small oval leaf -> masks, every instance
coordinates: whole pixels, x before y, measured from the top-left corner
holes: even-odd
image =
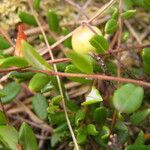
[[[127,11],[121,14],[121,15],[123,18],[124,19],[129,19],[135,15],[136,11],[137,10],[127,10]]]
[[[59,26],[59,22],[57,14],[54,12],[54,11],[50,10],[48,12],[48,21],[49,27],[52,31],[57,32],[59,31],[60,27]]]
[[[37,26],[37,23],[33,15],[30,14],[25,12],[20,12],[19,17],[21,20],[23,22],[29,25]]]
[[[23,40],[22,40],[21,44],[23,52],[23,54],[25,58],[28,62],[29,64],[38,69],[47,70],[51,70],[51,67],[43,57],[39,55],[39,54],[30,44]]]
[[[21,89],[20,84],[19,84],[15,82],[10,82],[12,83],[9,83],[5,86],[4,87],[1,91],[7,96],[2,97],[1,99],[2,103],[8,103],[12,101],[19,93]]]
[[[48,102],[44,96],[38,93],[39,94],[37,94],[33,97],[32,98],[32,105],[35,112],[40,119],[45,120],[47,117],[47,112]]]
[[[113,103],[116,109],[121,112],[128,113],[132,113],[138,109],[141,105],[143,98],[144,92],[142,87],[136,86],[132,84],[126,84],[122,86],[119,89],[115,91],[113,98]]]
[[[12,150],[16,150],[17,149],[18,139],[18,133],[15,128],[11,126],[7,126],[1,125],[0,128],[0,142],[8,149]]]
[[[87,55],[82,55],[78,53],[77,53],[74,51],[68,51],[67,56],[67,57],[71,58],[72,62],[80,71],[88,74],[93,73],[93,62],[92,58]]]
[[[87,83],[91,83],[92,80],[83,78],[75,77],[68,77],[68,79],[73,81],[86,84]],[[65,70],[66,73],[82,73],[78,68],[73,65],[68,65]]]
[[[13,57],[9,57],[1,59],[0,60],[0,68],[5,68],[12,67],[16,66],[14,67],[24,67],[28,66],[28,63],[24,58],[16,56],[11,56]]]
[[[103,54],[104,53],[109,49],[109,45],[107,41],[103,36],[99,35],[95,35],[89,40],[91,41],[89,41],[92,46],[96,48],[96,52],[99,54]]]
[[[107,22],[105,26],[105,32],[108,34],[112,34],[117,31],[118,27],[118,25],[117,20],[113,19],[111,19],[108,21]]]
[[[43,88],[44,88],[45,85],[46,87],[46,83],[47,85],[50,80],[50,77],[48,75],[41,73],[36,73],[30,81],[28,86],[30,90],[35,91],[33,92],[38,92]]]
[[[21,144],[22,148],[25,150],[38,150],[38,147],[35,135],[32,130],[32,129],[27,123],[23,123],[20,128],[19,133],[19,144]]]

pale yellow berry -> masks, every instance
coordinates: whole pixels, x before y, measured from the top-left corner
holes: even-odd
[[[72,36],[72,44],[73,50],[77,52],[78,53],[82,54],[86,54],[90,51],[91,51],[95,52],[95,48],[91,45],[89,41],[95,34],[93,31],[86,26],[81,26],[77,28],[75,32]],[[95,26],[91,26],[91,27],[97,34],[101,35],[101,33],[100,29]]]

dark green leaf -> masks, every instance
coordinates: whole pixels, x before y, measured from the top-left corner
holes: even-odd
[[[29,64],[38,69],[47,70],[51,70],[51,67],[42,56],[40,56],[38,52],[29,44],[25,41],[22,41],[21,46],[22,46],[23,54],[25,58],[29,63]]]
[[[113,19],[111,19],[108,21],[107,22],[105,26],[105,32],[108,34],[112,34],[117,31],[118,27],[118,25],[117,20]]]
[[[54,12],[54,11],[50,10],[48,12],[48,21],[49,27],[52,31],[57,32],[59,31],[60,27],[59,26],[59,22],[57,14]]]
[[[103,102],[103,100],[98,90],[93,86],[91,91],[86,97],[86,101],[80,104],[83,106],[88,105],[90,105],[96,103],[100,103],[102,100]]]
[[[92,80],[83,78],[73,77],[68,77],[68,79],[73,81],[86,84],[87,83],[91,83]],[[78,68],[73,65],[68,65],[65,70],[66,73],[82,73]]]
[[[71,58],[73,64],[81,71],[88,74],[93,73],[93,62],[92,58],[87,55],[82,55],[78,53],[77,53],[74,51],[68,51],[67,56],[67,57]]]
[[[4,87],[2,90],[2,92],[7,96],[2,97],[1,99],[3,103],[8,103],[12,101],[19,93],[20,92],[20,88],[21,88],[19,84],[15,82],[10,82],[12,83],[9,83],[5,86]]]
[[[96,48],[96,52],[99,54],[103,54],[104,53],[108,50],[109,46],[108,42],[107,41],[103,36],[99,35],[96,35],[92,37],[89,42],[90,42],[91,45]]]
[[[40,4],[41,0],[34,0],[33,3],[33,7],[36,11],[37,10],[40,8]]]
[[[14,67],[24,67],[28,66],[28,63],[24,58],[16,56],[11,56],[13,57],[9,57],[1,59],[0,60],[0,68],[5,68],[12,67],[16,66]]]
[[[142,111],[139,111],[133,114],[130,118],[131,122],[133,125],[137,125],[142,122],[147,118],[145,117],[148,117],[150,113],[150,109],[146,109]]]
[[[37,94],[33,97],[32,98],[32,105],[34,110],[36,114],[40,119],[45,120],[47,117],[47,112],[48,102],[44,96],[38,93],[39,94]]]
[[[105,107],[101,106],[103,107],[99,107],[95,109],[94,114],[93,116],[95,121],[98,123],[104,124],[106,120],[107,115],[107,111]]]
[[[7,41],[6,39],[1,36],[0,37],[0,44],[1,42],[0,46],[0,50],[6,49],[10,47],[10,45]]]
[[[141,105],[143,98],[144,92],[142,87],[136,86],[132,84],[126,84],[122,86],[117,90],[115,92],[113,98],[113,103],[116,109],[121,112],[128,113],[132,113],[136,111]]]
[[[39,92],[43,87],[44,89],[44,85],[45,87],[47,83],[48,84],[49,81],[50,83],[50,77],[48,75],[41,73],[36,73],[30,81],[28,86],[30,90],[31,88],[32,91]]]
[[[128,19],[134,16],[136,12],[136,10],[129,10],[125,12],[120,15],[124,18],[122,19]]]
[[[77,111],[77,112],[75,116],[75,125],[78,126],[80,121],[84,120],[85,118],[85,112],[84,112],[81,110]]]
[[[32,130],[32,129],[28,124],[24,123],[23,123],[20,128],[19,133],[19,143],[23,146],[21,147],[25,150],[38,150],[38,147],[35,135]]]
[[[97,132],[95,125],[91,124],[87,125],[87,132],[89,135],[96,136],[98,134],[98,130]]]
[[[37,23],[33,15],[30,14],[25,12],[20,12],[19,16],[22,22],[23,22],[29,25],[37,26]]]
[[[12,150],[16,150],[17,149],[18,139],[18,133],[14,127],[10,126],[2,126],[1,124],[0,129],[0,142],[8,149]]]
[[[25,72],[21,73],[16,71],[15,71],[11,72],[11,74],[9,76],[9,78],[15,78],[20,80],[18,81],[22,81],[30,79],[34,76],[32,75],[35,75],[35,73],[31,72]]]
[[[7,122],[7,120],[5,115],[0,109],[0,125],[5,125]]]
[[[124,122],[119,120],[119,122],[118,120],[116,124],[115,125],[115,130],[118,136],[118,138],[121,143],[125,143],[127,140],[129,136],[129,133],[128,128],[125,124]]]

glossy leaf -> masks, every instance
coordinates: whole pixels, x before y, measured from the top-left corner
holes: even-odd
[[[0,142],[8,149],[12,150],[16,150],[17,149],[18,139],[18,133],[14,127],[10,126],[3,126],[5,125],[2,126],[1,124],[0,129]]]
[[[113,103],[116,109],[121,112],[128,113],[132,113],[136,111],[141,105],[143,98],[144,92],[142,87],[136,86],[132,84],[126,84],[122,86],[119,89],[114,92],[113,99]]]
[[[107,22],[105,26],[105,32],[108,34],[112,34],[117,31],[118,27],[118,25],[117,20],[113,19],[111,19],[108,21]]]
[[[48,22],[50,30],[55,31],[53,32],[58,32],[60,28],[59,26],[59,22],[57,14],[53,11],[51,10],[49,10],[48,13]]]
[[[134,16],[136,12],[136,10],[129,10],[125,12],[120,15],[124,18],[122,19],[128,19]]]
[[[143,131],[140,131],[134,143],[135,144],[139,144],[144,145],[145,140]]]
[[[21,45],[22,46],[23,54],[25,58],[28,62],[29,64],[38,69],[47,70],[51,70],[51,67],[42,56],[40,56],[38,52],[33,48],[35,47],[33,47],[25,41],[23,39]]]
[[[91,91],[86,97],[86,101],[81,104],[82,106],[89,105],[96,103],[100,103],[102,100],[103,102],[103,100],[98,90],[93,86]]]
[[[20,128],[19,133],[19,144],[21,144],[23,149],[26,150],[38,150],[38,147],[35,135],[32,130],[32,129],[27,123],[23,123]]]
[[[108,50],[109,46],[108,42],[107,41],[103,36],[99,35],[97,35],[93,36],[90,40],[90,44],[94,47],[96,48],[96,52],[99,54],[103,54],[104,53]]]
[[[87,132],[89,135],[96,136],[98,133],[97,129],[96,131],[96,126],[94,124],[91,124],[87,125]]]
[[[96,108],[94,112],[94,115],[93,116],[95,121],[98,123],[104,124],[106,120],[107,115],[107,111],[105,107],[101,106],[101,107]]]
[[[7,124],[7,120],[5,115],[0,109],[0,125],[3,125]]]
[[[33,7],[35,10],[39,10],[40,6],[40,4],[41,0],[34,0],[33,3]]]
[[[13,57],[9,57],[1,59],[0,60],[0,68],[5,68],[12,67],[16,66],[14,67],[24,67],[28,66],[28,62],[23,58],[22,57],[12,56]]]
[[[133,114],[130,118],[131,122],[133,125],[137,125],[143,121],[148,117],[150,113],[150,109],[146,109],[142,111],[139,111]]]
[[[33,97],[32,98],[32,103],[33,109],[38,117],[43,120],[45,120],[47,117],[47,112],[48,102],[46,98],[42,95],[38,93],[39,94],[37,94]]]
[[[48,84],[49,81],[50,83],[50,77],[48,75],[41,73],[36,73],[30,81],[28,86],[30,90],[34,91],[35,92],[39,92],[43,87],[44,89],[44,85],[45,87],[47,83]]]
[[[82,55],[78,53],[77,53],[74,51],[68,51],[67,56],[68,57],[72,60],[72,62],[80,71],[88,74],[93,73],[93,62],[92,58],[87,55]],[[84,67],[87,66],[89,67]]]
[[[0,50],[2,50],[6,49],[10,47],[10,45],[6,39],[1,36],[0,37],[0,44],[1,42],[0,46]]]
[[[23,22],[29,25],[37,26],[37,23],[33,15],[30,14],[25,12],[20,12],[19,17],[21,20]]]
[[[78,126],[80,121],[84,120],[85,118],[85,112],[84,112],[81,110],[77,111],[77,112],[75,116],[75,125]]]
[[[73,81],[86,84],[87,83],[89,83],[93,80],[83,78],[73,77],[68,77],[68,79]],[[73,65],[68,65],[65,70],[66,73],[82,73],[78,68]]]
[[[7,96],[2,97],[1,99],[2,103],[8,103],[12,101],[13,99],[14,101],[14,99],[20,92],[21,88],[19,84],[15,82],[10,82],[12,83],[9,83],[5,86],[4,87],[1,91]]]

